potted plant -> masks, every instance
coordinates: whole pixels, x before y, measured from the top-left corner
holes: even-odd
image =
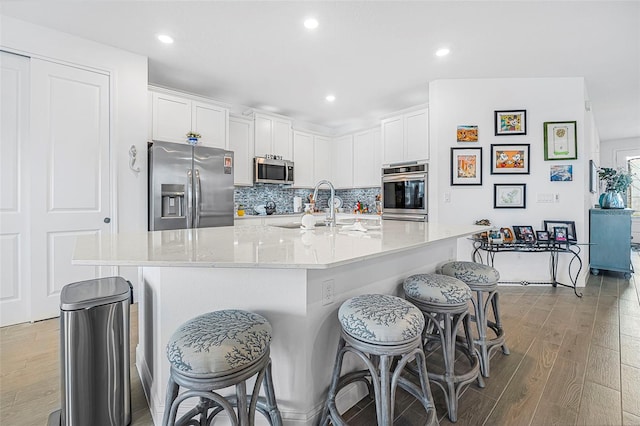
[[[202,137],[201,136],[199,133],[191,131],[190,131],[186,133],[186,135],[187,139],[190,144],[194,145],[198,143],[198,139]]]
[[[601,208],[625,208],[625,205],[622,193],[625,193],[631,184],[633,175],[629,172],[621,168],[618,169],[603,167],[598,172],[600,180],[606,182],[606,188],[604,193],[600,197],[599,201]]]

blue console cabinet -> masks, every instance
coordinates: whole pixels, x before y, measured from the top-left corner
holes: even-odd
[[[590,209],[590,266],[592,274],[598,275],[601,270],[605,270],[623,272],[625,279],[630,279],[632,271],[631,258],[631,216],[633,209]]]

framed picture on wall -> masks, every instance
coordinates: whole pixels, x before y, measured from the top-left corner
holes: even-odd
[[[529,166],[530,162],[529,157],[530,144],[513,144],[509,145],[503,144],[491,144],[491,174],[529,174]]]
[[[596,165],[594,161],[590,159],[589,165],[590,163],[590,193],[594,193],[598,192],[599,181],[598,170]]]
[[[576,121],[567,121],[563,122],[544,122],[544,160],[560,160],[577,159],[577,148],[576,125]]]
[[[494,184],[494,208],[526,208],[526,184]]]
[[[554,182],[571,181],[573,176],[572,169],[572,165],[550,165],[550,181]]]
[[[451,148],[451,185],[482,185],[482,148]]]
[[[457,128],[457,139],[456,137],[457,142],[478,142],[478,125],[458,125]]]
[[[499,111],[494,111],[495,117],[495,136],[516,135],[526,135],[526,110],[503,110]]]

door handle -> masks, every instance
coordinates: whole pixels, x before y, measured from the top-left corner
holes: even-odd
[[[199,170],[195,169],[194,171],[195,175],[195,205],[194,228],[199,227],[201,210],[201,186]]]
[[[192,171],[190,168],[187,172],[187,191],[186,210],[186,214],[187,228],[192,228],[193,222],[192,218],[193,214],[192,215],[193,207],[193,184]]]
[[[106,222],[106,224],[110,223],[111,219],[109,217],[105,217],[103,220],[105,224]]]

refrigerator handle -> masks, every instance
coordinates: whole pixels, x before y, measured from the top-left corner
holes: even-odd
[[[186,209],[186,213],[187,227],[188,229],[193,227],[193,185],[192,171],[190,168],[187,172],[187,192]]]
[[[201,187],[200,174],[198,169],[194,169],[195,177],[195,203],[194,228],[198,228],[200,223],[201,205]]]

